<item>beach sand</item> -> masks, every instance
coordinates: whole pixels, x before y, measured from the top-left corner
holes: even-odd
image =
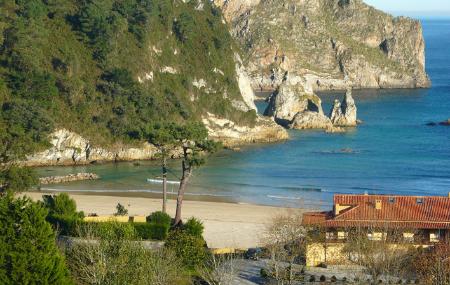
[[[245,249],[261,245],[261,240],[267,226],[275,216],[294,211],[301,213],[302,210],[245,204],[228,203],[197,201],[183,201],[182,215],[184,220],[191,217],[195,217],[203,221],[205,227],[204,236],[210,248],[240,248]],[[78,210],[83,211],[86,215],[90,213],[95,213],[99,215],[110,215],[114,213],[117,203],[125,205],[129,212],[130,216],[138,215],[141,216],[147,216],[152,212],[161,210],[162,199],[146,198],[91,195],[69,194],[76,201]],[[56,193],[31,192],[24,194],[35,200],[39,200],[45,194],[54,194]],[[176,200],[168,200],[168,213],[173,217],[175,213]]]

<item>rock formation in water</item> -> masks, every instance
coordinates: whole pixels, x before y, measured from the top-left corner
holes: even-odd
[[[279,124],[290,129],[324,129],[328,132],[333,133],[346,131],[343,127],[353,127],[357,125],[357,108],[350,89],[349,88],[342,102],[336,100],[333,107],[330,112],[330,117],[327,117],[323,112],[321,100],[317,95],[313,93],[305,92],[302,84],[290,85],[293,82],[285,81],[270,98],[268,106],[265,111],[265,115],[272,117]]]
[[[323,111],[321,105],[321,101],[319,97],[312,93],[306,92],[304,88],[301,84],[292,85],[286,82],[280,86],[276,92],[270,97],[269,103],[264,113],[265,116],[273,117],[277,123],[283,126],[287,126],[298,113],[305,111],[311,111],[323,114]]]
[[[330,114],[330,118],[333,125],[339,127],[353,127],[357,125],[357,108],[354,100],[352,96],[352,90],[349,88],[346,93],[344,99],[342,103],[336,99],[333,107]]]
[[[349,81],[354,88],[413,88],[428,87],[430,82],[425,70],[424,42],[421,25],[419,21],[403,17],[393,17],[366,4],[361,0],[283,0],[275,1],[253,0],[214,0],[215,4],[221,7],[235,39],[240,43],[245,55],[245,61],[254,88],[275,89],[283,82],[286,72],[303,77],[308,85],[318,90],[346,89]]]
[[[308,111],[303,111],[296,114],[289,126],[290,129],[323,129],[330,130],[334,128],[329,118],[322,113],[306,110]]]

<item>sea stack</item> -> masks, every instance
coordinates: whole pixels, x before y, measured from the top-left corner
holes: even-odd
[[[357,108],[354,100],[352,96],[352,89],[348,88],[344,99],[342,103],[336,99],[333,107],[330,113],[330,118],[333,125],[337,127],[353,127],[357,125]]]

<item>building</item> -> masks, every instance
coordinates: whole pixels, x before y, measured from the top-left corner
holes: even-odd
[[[304,213],[302,222],[305,227],[319,232],[321,237],[315,242],[310,242],[307,246],[307,265],[314,266],[323,263],[345,263],[346,256],[342,252],[349,235],[356,233],[366,235],[368,240],[379,241],[391,240],[396,243],[408,243],[415,246],[429,246],[450,238],[450,197],[399,196],[393,195],[335,195],[333,211]]]

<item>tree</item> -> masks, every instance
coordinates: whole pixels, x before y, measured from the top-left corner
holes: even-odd
[[[40,204],[33,202],[27,198],[22,198],[14,199],[12,195],[8,194],[0,199],[0,279],[3,284],[72,284],[68,271],[66,267],[64,258],[57,248],[55,241],[55,234],[50,225],[45,219],[47,215],[46,209]]]
[[[163,199],[162,212],[165,213],[167,212],[167,159],[169,155],[170,150],[174,147],[176,142],[173,130],[175,126],[172,124],[157,124],[150,127],[146,132],[145,136],[147,140],[158,148],[160,156],[161,162],[162,173],[163,181]]]
[[[450,244],[447,242],[442,242],[429,249],[419,249],[418,253],[413,261],[415,271],[420,280],[423,284],[443,285],[450,284]]]
[[[237,270],[234,259],[233,255],[229,255],[221,256],[212,255],[205,263],[204,265],[199,267],[197,271],[202,279],[209,285],[232,285],[237,274]]]
[[[289,213],[287,214],[275,216],[270,224],[268,226],[263,241],[270,254],[270,263],[272,267],[272,276],[277,280],[278,284],[282,284],[286,281],[288,284],[292,284],[294,277],[294,263],[300,256],[304,255],[306,240],[306,232],[302,225],[302,215],[297,213]]]
[[[365,272],[371,276],[373,282],[379,282],[380,278],[384,278],[386,282],[395,282],[403,272],[402,268],[408,257],[408,253],[410,246],[404,239],[402,233],[399,229],[384,227],[371,227],[367,228],[356,228],[348,230],[348,237],[343,251],[348,254],[350,262],[363,267]],[[367,237],[369,233],[373,238]]]
[[[208,132],[202,123],[189,123],[177,128],[174,136],[183,150],[182,167],[182,175],[177,196],[177,202],[175,220],[174,224],[178,226],[181,222],[181,213],[184,194],[194,169],[200,167],[205,163],[204,153],[212,153],[218,150],[220,145],[208,139]]]

